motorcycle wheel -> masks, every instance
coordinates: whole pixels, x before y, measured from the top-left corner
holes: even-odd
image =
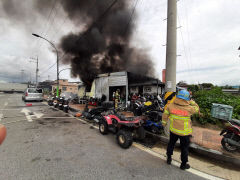
[[[152,133],[156,134],[160,134],[160,133],[159,129],[155,126],[152,126],[151,129]]]
[[[63,111],[66,113],[68,113],[68,108],[64,108]]]
[[[230,144],[225,141],[225,137],[223,137],[221,141],[221,143],[224,149],[230,152],[234,152],[235,151],[238,149],[236,146]]]

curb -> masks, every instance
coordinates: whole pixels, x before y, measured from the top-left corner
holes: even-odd
[[[233,164],[231,165],[235,165],[239,167],[240,167],[240,159],[226,155],[223,153],[216,150],[210,149],[205,148],[194,143],[190,143],[189,150],[192,153],[196,153],[196,155],[204,155],[205,159],[206,157],[208,158],[216,160],[219,162],[223,162]],[[164,136],[160,136],[149,132],[147,132],[150,136],[158,138],[160,142],[165,143],[163,144],[168,144],[169,139],[168,138]],[[71,107],[70,106],[70,110],[74,112],[78,112],[80,110],[75,109]],[[178,140],[175,147],[180,147],[180,144]]]

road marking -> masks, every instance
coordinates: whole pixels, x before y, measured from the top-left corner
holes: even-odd
[[[31,115],[29,115],[29,112],[32,112],[28,110],[29,109],[23,108],[21,112],[25,114],[26,118],[29,122],[32,122],[33,121],[31,117]]]
[[[0,114],[0,122],[2,120],[3,116],[3,114]]]
[[[34,112],[34,117],[35,115],[37,119],[38,117],[38,119],[42,117],[42,116],[45,114],[41,113]]]
[[[133,144],[134,148],[135,147],[150,154],[163,160],[166,161],[166,156],[155,152],[151,150],[151,149],[141,145],[142,144],[139,144],[135,142]],[[191,169],[184,170],[187,171],[198,176],[208,179],[213,180],[222,180],[224,179],[211,175],[208,174],[192,168],[189,168]],[[177,166],[175,167],[180,167],[180,162],[176,161],[177,160],[172,160],[172,165]]]
[[[5,101],[4,106],[7,106],[8,104],[8,102],[6,102]]]

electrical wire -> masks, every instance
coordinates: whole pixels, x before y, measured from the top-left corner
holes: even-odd
[[[183,48],[186,59],[187,66],[188,72],[189,74],[190,68],[189,63],[188,59],[189,61],[188,57],[189,58],[186,51],[186,47],[184,41],[183,34],[181,28],[179,28],[180,30],[181,39],[182,39]],[[178,15],[177,15],[179,26],[181,27],[180,19]]]
[[[130,16],[129,20],[123,33],[123,35],[125,35],[129,27],[129,25],[132,20],[133,15],[135,11],[137,5],[139,1],[140,0],[136,0],[135,3],[134,7]]]
[[[41,36],[44,32],[45,28],[48,24],[51,16],[54,8],[55,8],[55,3],[56,5],[57,0],[55,0],[52,5],[51,9],[48,15],[46,22],[44,24],[43,28],[41,29],[43,29],[41,34],[40,34]],[[39,46],[40,39],[38,38],[36,45],[36,48],[37,46],[39,51],[40,48],[38,47],[41,47],[42,42]]]

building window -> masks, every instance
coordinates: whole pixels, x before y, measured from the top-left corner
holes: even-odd
[[[67,87],[62,87],[62,90],[65,91],[67,90]]]
[[[145,87],[144,90],[146,92],[151,92],[151,87]]]
[[[63,82],[66,82],[66,80],[63,80]]]
[[[72,88],[69,89],[72,90]]]

